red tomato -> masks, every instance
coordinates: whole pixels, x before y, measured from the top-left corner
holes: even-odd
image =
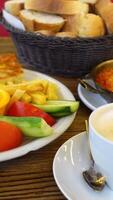
[[[38,117],[42,118],[51,126],[55,124],[56,120],[51,116],[47,113],[42,110],[31,104],[19,101],[18,101],[14,103],[10,106],[10,107],[7,112],[7,115],[11,116],[22,117],[29,117],[33,116],[34,117]]]
[[[22,142],[23,138],[21,131],[15,126],[6,122],[0,121],[0,151],[5,151],[11,149],[12,149],[19,146]]]

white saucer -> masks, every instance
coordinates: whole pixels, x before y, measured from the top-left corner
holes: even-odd
[[[99,107],[107,103],[106,101],[101,95],[94,93],[88,91],[79,84],[78,87],[78,94],[81,100],[89,109],[94,110]],[[93,82],[90,80],[87,81],[87,82],[94,87]]]
[[[95,191],[87,185],[82,176],[82,173],[84,170],[89,168],[90,164],[89,148],[88,143],[87,137],[85,132],[73,137],[63,144],[57,152],[54,159],[53,166],[53,172],[55,180],[58,186],[62,192],[68,200],[113,200],[113,191],[108,188],[106,185],[102,192],[99,192]]]

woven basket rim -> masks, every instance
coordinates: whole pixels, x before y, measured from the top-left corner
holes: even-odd
[[[101,40],[113,39],[113,34],[109,34],[107,35],[101,36],[90,38],[83,38],[77,37],[73,38],[65,37],[64,38],[53,36],[47,36],[42,34],[36,35],[36,33],[35,32],[31,32],[22,30],[19,29],[14,27],[11,25],[3,18],[2,13],[0,13],[1,22],[6,28],[7,29],[12,32],[17,33],[24,35],[30,36],[35,38],[46,39],[52,40],[58,42],[56,41],[60,42],[58,41],[64,41],[64,42],[68,41],[75,42],[73,41],[84,42],[89,42],[87,43],[94,42],[99,42]]]

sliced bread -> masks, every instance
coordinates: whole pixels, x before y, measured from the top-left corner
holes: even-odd
[[[72,32],[60,32],[56,33],[57,38],[58,37],[65,38],[65,37],[74,38],[76,37],[76,34]]]
[[[38,30],[40,31],[36,31],[34,32],[38,35],[42,34],[40,35],[53,36],[55,33],[53,31],[47,30]]]
[[[4,7],[6,11],[15,16],[18,16],[20,11],[20,10],[24,9],[24,0],[9,0],[11,1],[6,1]]]
[[[78,13],[87,13],[89,9],[89,5],[88,4],[73,0],[25,0],[25,8],[28,9],[29,9],[37,11],[49,13],[55,14],[59,14],[63,15],[61,14],[72,15]]]
[[[65,22],[65,20],[60,16],[49,14],[44,13],[40,12],[37,12],[29,10],[23,10],[19,12],[21,13],[20,14],[19,16],[24,25],[25,25],[26,29],[26,30],[31,31],[45,30],[49,30],[54,32],[58,32],[61,29]]]
[[[94,37],[103,36],[105,33],[105,28],[104,23],[101,17],[97,15],[91,13],[87,13],[89,14],[83,15],[78,16],[78,22],[76,21],[77,22],[76,25],[78,27],[76,27],[78,34],[79,37]]]
[[[106,25],[107,29],[109,33],[113,33],[113,2],[110,0],[100,0],[95,4],[95,8],[98,15],[99,14],[103,19]]]
[[[81,2],[93,4],[94,4],[99,0],[78,0]]]

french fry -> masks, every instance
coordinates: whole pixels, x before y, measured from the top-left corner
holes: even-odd
[[[9,103],[7,107],[7,109],[16,101],[20,100],[24,94],[26,92],[23,90],[17,89],[11,98]]]
[[[57,100],[58,98],[57,92],[57,88],[55,84],[51,83],[49,83],[48,86],[46,96],[47,94],[47,99],[50,100]]]
[[[6,85],[0,84],[0,89],[2,89],[6,91],[11,95],[13,95],[17,89],[23,90],[27,92],[33,92],[31,91],[35,92],[33,91],[45,92],[48,82],[49,81],[41,80],[34,80],[32,81],[28,81],[24,83],[14,84],[10,85]]]
[[[47,100],[47,96],[44,94],[40,92],[34,92],[36,93],[31,93],[30,95],[32,99],[32,101],[31,99],[32,103],[43,104],[45,104]]]
[[[25,93],[24,93],[21,99],[21,101],[26,102],[28,103],[32,101],[32,98],[29,94]]]

